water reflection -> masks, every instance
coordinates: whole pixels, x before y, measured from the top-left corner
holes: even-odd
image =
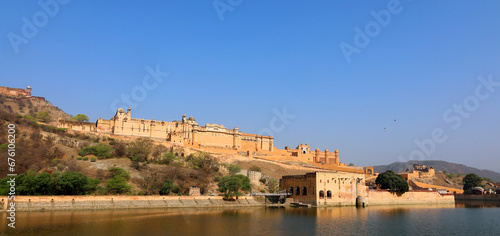
[[[7,229],[6,213],[0,213],[0,232],[21,235],[173,235],[340,235],[364,235],[368,234],[383,235],[389,234],[414,235],[454,234],[498,232],[500,228],[500,210],[488,208],[500,206],[493,202],[478,203],[463,202],[456,205],[410,206],[370,206],[366,208],[344,207],[314,208],[249,208],[227,209],[152,209],[88,211],[32,212],[18,212],[15,230]],[[473,209],[469,207],[479,207],[485,207],[485,209]]]
[[[457,200],[455,206],[461,208],[489,208],[494,207],[492,208],[500,207],[500,202],[498,201],[471,201],[461,200]]]

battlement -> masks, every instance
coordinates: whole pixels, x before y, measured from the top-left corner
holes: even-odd
[[[0,94],[7,95],[7,96],[20,97],[18,98],[25,97],[31,97],[31,88],[29,85],[26,89],[14,88],[0,86]]]

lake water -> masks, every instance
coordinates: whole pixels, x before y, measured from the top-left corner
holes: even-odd
[[[82,211],[36,212],[18,212],[16,219],[16,229],[12,230],[7,227],[6,213],[1,213],[0,232],[19,235],[305,235],[446,235],[462,235],[467,234],[488,235],[498,235],[500,231],[500,209],[498,203],[477,203],[472,204],[459,203],[449,206],[370,206],[366,208],[344,207],[318,208],[252,208],[230,209],[163,209]]]

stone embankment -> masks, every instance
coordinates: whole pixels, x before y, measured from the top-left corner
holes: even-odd
[[[500,202],[500,195],[496,194],[482,195],[470,195],[462,194],[458,194],[456,195],[455,196],[455,200],[460,201],[496,201]]]
[[[386,190],[370,190],[367,197],[368,205],[407,205],[424,204],[428,205],[441,204],[455,204],[455,198],[453,194],[441,194],[437,191],[429,190],[415,190],[409,191],[403,194],[393,193]]]
[[[263,202],[258,200],[254,197],[244,196],[234,201],[226,201],[220,196],[198,196],[194,197],[184,196],[16,196],[15,206],[17,211],[43,211],[66,210],[84,210],[117,209],[152,208],[194,208],[217,207],[251,207],[264,206]],[[10,204],[7,197],[0,197],[0,207],[1,211],[5,211]]]

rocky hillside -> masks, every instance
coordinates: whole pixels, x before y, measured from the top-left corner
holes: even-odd
[[[71,119],[71,116],[49,102],[48,101],[32,100],[22,99],[6,96],[0,94],[0,109],[12,114],[26,115],[28,114],[36,118],[38,113],[45,111],[49,113],[51,119],[49,123],[54,124],[56,123],[58,118],[67,119],[67,120]]]
[[[397,173],[398,172],[403,172],[407,169],[412,169],[414,164],[422,164],[433,167],[436,171],[445,171],[448,173],[459,174],[463,174],[474,173],[484,178],[489,178],[494,181],[500,181],[500,173],[489,170],[483,170],[461,164],[446,162],[447,161],[432,160],[427,161],[418,161],[400,162],[396,162],[388,165],[384,165],[374,166],[374,170],[377,174],[388,170],[392,170]]]

